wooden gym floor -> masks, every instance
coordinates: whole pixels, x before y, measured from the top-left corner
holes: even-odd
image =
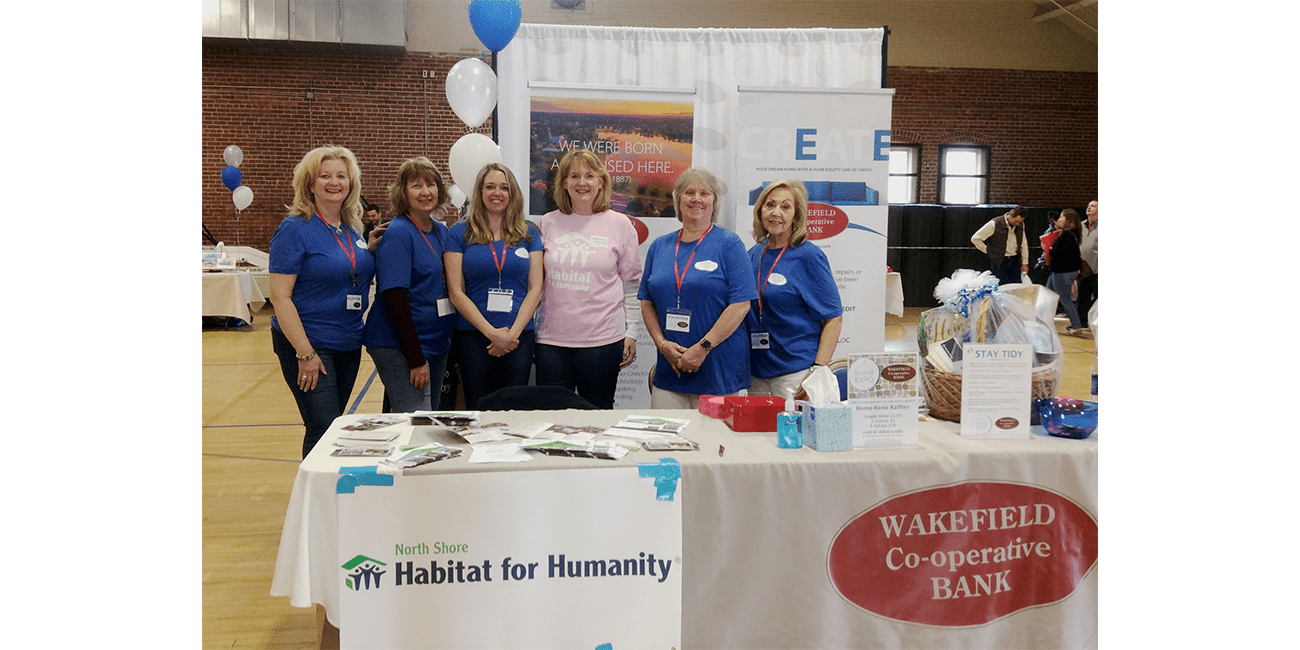
[[[227,329],[205,326],[202,335],[203,372],[202,457],[202,549],[203,648],[313,649],[338,647],[337,630],[326,624],[319,608],[291,608],[287,598],[270,597],[269,593],[283,520],[301,454],[302,426],[294,401],[280,374],[268,332],[273,311],[268,304],[255,312],[252,326]],[[1089,400],[1089,370],[1095,350],[1094,340],[1064,335],[1065,321],[1058,318],[1057,325],[1066,354],[1065,373],[1057,394]],[[350,406],[357,413],[380,413],[383,389],[365,353]],[[902,318],[886,315],[886,348],[915,347],[915,328],[921,308],[908,308]]]

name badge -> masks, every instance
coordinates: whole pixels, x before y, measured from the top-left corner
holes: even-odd
[[[348,294],[346,297],[346,310],[362,310],[362,295],[358,294]]]
[[[437,313],[439,317],[447,316],[453,314],[455,311],[453,306],[449,298],[439,298],[437,301]]]
[[[493,289],[488,290],[487,309],[490,312],[511,312],[513,303],[513,290]]]
[[[677,309],[668,309],[666,315],[666,328],[668,331],[681,332],[690,332],[691,313],[689,310]]]
[[[770,349],[770,336],[768,332],[757,331],[750,333],[751,343],[751,349],[760,350]]]

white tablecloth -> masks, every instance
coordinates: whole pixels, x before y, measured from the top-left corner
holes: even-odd
[[[202,272],[203,316],[226,316],[238,318],[247,323],[253,322],[250,310],[260,307],[267,299],[255,279],[254,274],[246,271],[224,271],[220,272]]]
[[[1033,486],[1063,495],[1096,519],[1098,442],[1056,439],[1039,434],[1023,440],[971,440],[960,437],[957,424],[934,421],[920,422],[920,448],[820,453],[808,448],[786,451],[776,446],[776,433],[733,433],[724,423],[690,411],[661,410],[654,415],[693,419],[684,435],[700,444],[699,452],[634,452],[617,461],[539,456],[529,463],[469,464],[468,455],[418,468],[425,473],[544,471],[638,464],[670,455],[681,463],[681,478],[688,490],[683,505],[683,579],[682,644],[684,648],[758,648],[959,647],[1040,648],[1095,647],[1097,643],[1097,569],[1091,564],[1076,588],[1060,602],[1021,610],[981,626],[941,627],[896,621],[863,610],[839,594],[827,578],[828,549],[844,524],[890,498],[924,489],[971,481],[991,481]],[[340,577],[337,554],[337,480],[339,467],[377,464],[368,459],[330,457],[332,442],[343,425],[363,416],[342,416],[299,468],[285,520],[270,594],[289,597],[291,606],[325,605],[328,619],[337,626]],[[612,425],[629,413],[618,411],[485,412],[486,421]],[[432,435],[439,442],[468,446],[443,429]],[[404,425],[399,443],[410,439],[412,428]]]

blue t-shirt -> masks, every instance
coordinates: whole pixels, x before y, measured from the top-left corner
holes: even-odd
[[[411,315],[425,356],[432,357],[445,353],[449,348],[454,315],[438,317],[437,300],[448,296],[444,280],[442,256],[450,236],[448,227],[435,220],[431,232],[421,232],[414,222],[404,216],[391,220],[376,251],[377,296],[392,288],[408,288]],[[377,298],[375,307],[369,315],[366,324],[365,342],[367,346],[397,348],[400,344],[381,298]]]
[[[823,321],[842,315],[843,310],[838,289],[825,254],[812,242],[806,241],[801,246],[787,248],[782,255],[779,249],[767,250],[764,244],[755,245],[749,252],[751,267],[761,291],[762,311],[757,300],[753,301],[745,322],[748,332],[766,331],[769,335],[770,349],[750,349],[751,371],[754,377],[769,378],[806,370],[814,363],[819,344]]]
[[[755,281],[743,244],[737,235],[715,225],[702,239],[676,245],[681,230],[658,237],[648,248],[638,298],[654,303],[659,325],[667,339],[685,347],[693,346],[711,329],[729,304],[750,301],[757,297]],[[750,385],[748,342],[743,325],[724,341],[711,341],[713,347],[698,371],[677,376],[663,355],[659,352],[653,383],[655,387],[686,394],[731,394]],[[670,331],[667,326],[668,309],[678,309],[678,293],[674,263],[675,254],[678,270],[684,274],[680,295],[680,309],[691,311],[689,332]]]
[[[362,345],[364,329],[363,315],[369,304],[370,285],[375,273],[374,259],[358,233],[345,225],[338,231],[314,214],[309,221],[297,216],[288,216],[281,222],[271,240],[269,255],[269,272],[297,276],[291,296],[306,334],[312,345],[326,349],[344,351],[357,349]],[[361,309],[347,310],[348,295],[360,295]],[[278,320],[273,317],[272,326],[280,330]],[[352,278],[354,257],[356,282]]]
[[[478,309],[483,317],[494,327],[512,327],[528,291],[528,282],[531,265],[530,253],[543,251],[543,246],[540,231],[533,223],[527,221],[528,235],[516,246],[508,247],[501,241],[472,245],[465,243],[467,222],[462,221],[451,227],[446,252],[462,254],[462,272],[466,294]],[[499,288],[513,291],[511,309],[508,313],[487,311],[488,292]],[[458,313],[455,327],[459,330],[475,330],[474,326]],[[524,330],[532,330],[535,324],[531,318]],[[505,257],[500,272],[497,265]]]

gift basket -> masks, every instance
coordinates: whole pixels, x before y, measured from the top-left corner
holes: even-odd
[[[922,358],[922,381],[929,415],[949,421],[960,421],[962,389],[961,360],[964,343],[1030,344],[1033,348],[1032,399],[1054,397],[1062,375],[1063,351],[1054,323],[1055,306],[1059,296],[1041,285],[1021,284],[999,287],[997,279],[990,272],[959,269],[951,277],[940,280],[933,294],[943,305],[922,313],[917,328],[918,348]]]

